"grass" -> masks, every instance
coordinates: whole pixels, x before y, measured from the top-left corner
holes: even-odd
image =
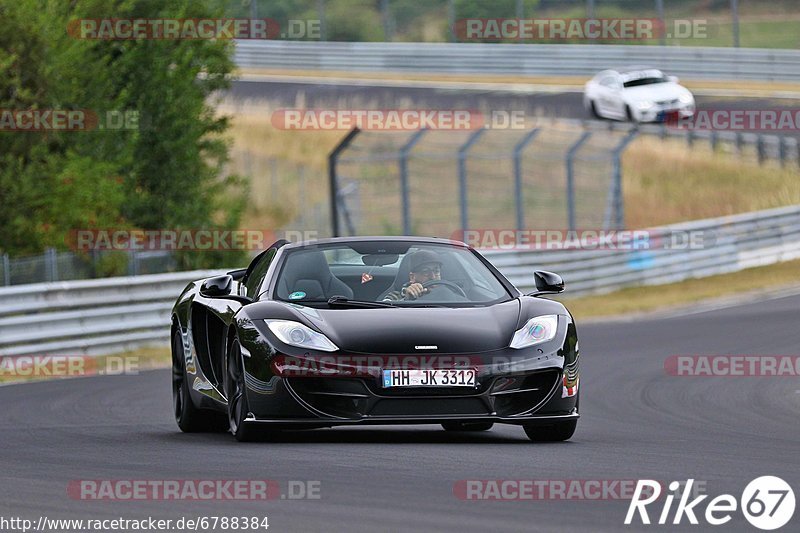
[[[283,131],[271,125],[269,112],[233,113],[230,132],[233,141],[230,170],[251,178],[251,189],[250,200],[242,224],[242,228],[279,228],[287,225],[310,206],[319,206],[327,202],[327,155],[343,136],[342,132]],[[222,112],[231,112],[223,107]]]
[[[800,170],[792,164],[783,169],[775,164],[758,165],[754,155],[743,157],[727,152],[723,144],[714,153],[705,141],[697,141],[691,150],[683,140],[640,137],[629,146],[623,157],[623,190],[627,228],[641,228],[745,212],[800,203]],[[297,218],[312,206],[328,206],[327,155],[345,134],[341,131],[281,131],[271,124],[269,107],[261,106],[232,116],[233,168],[252,177],[252,200],[241,226],[245,228],[278,228]],[[369,228],[397,227],[399,214],[397,186],[377,185],[387,179],[394,179],[395,166],[391,162],[378,164],[343,163],[343,173],[350,177],[370,176],[375,179],[363,180],[361,193],[364,222]],[[467,164],[472,176],[485,176],[489,181],[472,178],[470,205],[475,205],[476,227],[505,227],[512,222],[512,204],[504,205],[500,213],[487,204],[498,205],[495,195],[499,189],[510,190],[509,165],[503,160],[477,159]],[[458,220],[457,203],[441,200],[457,193],[454,157],[450,163],[435,160],[413,161],[409,164],[412,194],[429,186],[433,179],[437,184],[436,202],[418,204],[428,217],[433,211],[440,211],[442,224],[451,232],[454,219]],[[551,161],[539,159],[534,169],[526,160],[526,168],[531,168],[538,183],[562,183],[564,172],[561,157]],[[432,132],[427,142],[451,149],[464,133]],[[532,203],[544,198],[544,205],[529,206],[536,212],[557,212],[550,204],[559,203],[558,195],[530,195]],[[532,149],[547,150],[547,142],[555,146],[573,137],[553,130]],[[302,185],[298,183],[294,165],[304,165],[306,169]],[[276,174],[271,165],[273,159],[283,165]],[[485,144],[490,147],[493,133],[484,135]],[[609,168],[597,166],[593,172],[608,173]],[[395,134],[371,134],[373,139]],[[528,156],[536,158],[538,152],[533,150]],[[481,149],[479,142],[474,149],[477,154]],[[561,190],[556,184],[551,189],[556,192]]]
[[[792,20],[770,20],[740,21],[740,46],[746,48],[787,49],[797,49],[800,45],[800,20]],[[692,38],[668,41],[668,44],[679,44],[683,46],[704,46],[721,47],[732,46],[733,40],[733,23],[719,23],[713,25],[707,38]]]
[[[51,363],[46,363],[43,359],[39,359],[41,366],[35,371],[30,367],[11,367],[14,358],[0,358],[0,383],[11,383],[40,381],[52,379],[62,379],[95,375],[113,375],[121,373],[135,373],[150,369],[170,367],[170,353],[168,347],[147,347],[136,350],[107,355],[100,355],[95,357],[68,355],[61,357],[54,355]]]
[[[643,137],[633,142],[623,157],[623,187],[627,225],[632,228],[641,228],[752,211],[800,203],[800,172],[795,164],[783,169],[775,164],[759,165],[754,161],[741,160],[738,156],[720,151],[712,152],[706,142],[698,141],[693,149],[687,149],[685,142],[677,139],[660,140],[650,137]]]
[[[577,320],[591,318],[638,314],[661,309],[687,305],[705,300],[791,285],[800,286],[800,259],[761,267],[752,268],[733,273],[688,280],[672,284],[626,288],[609,294],[574,298],[559,298],[569,309]]]

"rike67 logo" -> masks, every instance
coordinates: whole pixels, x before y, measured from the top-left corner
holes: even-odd
[[[668,487],[671,493],[666,495],[657,523],[663,525],[668,523],[672,509],[672,505],[677,496],[679,500],[670,523],[674,525],[681,524],[684,517],[691,524],[698,525],[698,515],[710,525],[723,525],[731,520],[739,505],[742,513],[750,524],[761,530],[775,530],[787,524],[792,518],[795,508],[795,496],[791,486],[782,479],[774,476],[762,476],[751,481],[745,488],[739,501],[731,494],[722,494],[707,502],[704,513],[700,512],[700,504],[709,496],[705,495],[698,495],[690,501],[694,479],[688,479],[682,492],[677,492],[683,484],[676,481],[671,482]],[[637,515],[642,524],[651,524],[647,506],[657,501],[663,492],[660,483],[653,480],[639,480],[627,512],[624,523],[629,526]]]

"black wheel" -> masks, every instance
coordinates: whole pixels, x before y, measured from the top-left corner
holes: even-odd
[[[595,102],[592,100],[590,102],[590,111],[592,116],[597,119],[601,119],[602,118],[598,112],[596,106]]]
[[[173,410],[176,422],[180,429],[184,432],[219,432],[228,428],[224,417],[214,411],[198,409],[193,403],[190,397],[188,378],[186,372],[182,338],[179,331],[174,331],[172,339],[172,378]]]
[[[228,411],[228,422],[230,433],[240,442],[257,440],[258,435],[255,427],[245,422],[247,416],[249,412],[240,345],[236,339],[232,344],[228,359],[226,377],[226,388]]]
[[[626,115],[627,121],[636,124],[637,122],[630,107],[626,105]]]
[[[493,427],[494,423],[492,422],[459,422],[448,422],[442,423],[442,427],[447,431],[488,431]]]
[[[569,420],[571,421],[558,422],[551,425],[523,425],[525,432],[531,441],[538,442],[551,442],[564,441],[570,439],[573,435],[576,429],[577,424],[577,420]]]

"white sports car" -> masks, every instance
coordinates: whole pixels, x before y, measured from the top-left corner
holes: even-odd
[[[658,69],[634,68],[622,70],[606,70],[599,73],[585,85],[584,105],[595,117],[640,122],[660,122],[665,120],[692,117],[695,111],[695,101],[691,92],[679,84],[675,76],[666,76]]]

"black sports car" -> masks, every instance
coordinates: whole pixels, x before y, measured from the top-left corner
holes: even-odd
[[[538,295],[563,291],[563,280],[553,273],[535,271],[536,294],[523,295],[480,254],[463,243],[441,239],[406,237],[337,238],[301,243],[278,241],[255,258],[247,268],[188,284],[172,310],[173,412],[182,431],[229,430],[239,440],[251,440],[281,429],[363,424],[405,424],[436,423],[451,431],[489,430],[495,422],[521,425],[532,441],[559,441],[571,438],[577,425],[579,397],[578,339],[573,319],[563,305]]]

